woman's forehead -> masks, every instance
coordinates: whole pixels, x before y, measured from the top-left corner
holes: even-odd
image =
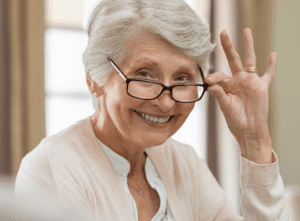
[[[171,63],[175,63],[181,66],[185,66],[188,68],[195,68],[195,62],[176,48],[171,43],[167,42],[162,38],[152,34],[153,35],[147,35],[143,36],[142,40],[138,40],[130,44],[125,55],[124,60],[130,61],[130,63],[139,64],[143,63],[153,67],[158,67],[164,63],[168,62]]]
[[[130,42],[128,49],[128,51],[129,55],[130,53],[139,55],[141,53],[162,53],[179,54],[183,54],[178,51],[176,47],[159,36],[151,33],[146,32],[142,32]]]
[[[153,54],[157,53],[174,54],[179,55],[177,56],[188,57],[181,52],[173,45],[169,42],[167,41],[157,34],[152,33],[148,31],[141,31],[133,37],[131,39],[129,45],[128,45],[126,54],[140,56],[140,54],[147,53]]]
[[[123,68],[125,72],[127,68],[128,71],[135,71],[132,69],[141,69],[145,68],[154,71],[158,73],[169,72],[187,71],[188,72],[197,72],[197,66],[195,62],[187,57],[179,56],[176,54],[151,53],[150,53],[146,51],[142,53],[136,54],[132,56],[126,56],[121,63],[119,67]]]

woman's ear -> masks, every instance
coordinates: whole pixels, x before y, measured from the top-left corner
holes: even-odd
[[[86,73],[86,80],[90,93],[94,95],[95,97],[99,97],[103,95],[104,92],[103,87],[98,85],[97,83],[90,79],[89,75],[90,74]]]

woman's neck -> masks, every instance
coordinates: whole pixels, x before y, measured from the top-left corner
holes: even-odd
[[[105,120],[100,120],[100,113],[96,112],[91,118],[92,127],[97,138],[104,144],[112,150],[118,154],[126,159],[130,164],[130,171],[127,177],[141,176],[145,163],[146,159],[145,148],[139,147],[128,140],[121,137],[121,135],[118,135],[117,129],[113,127],[111,123],[106,123]]]

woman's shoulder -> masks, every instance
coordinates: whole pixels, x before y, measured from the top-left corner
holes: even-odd
[[[170,154],[173,156],[178,156],[178,157],[191,159],[192,158],[199,158],[194,148],[188,144],[182,143],[171,138],[169,138],[165,143],[160,146],[159,147],[160,150],[166,153],[170,156]],[[201,158],[200,160],[202,160]]]
[[[62,143],[65,145],[66,144],[73,144],[79,142],[83,142],[86,140],[90,140],[86,138],[93,138],[94,134],[90,120],[90,118],[85,118],[71,125],[65,129],[53,135],[47,137],[41,141],[40,145],[46,145],[49,147]]]
[[[194,148],[189,145],[179,142],[171,138],[169,138],[166,142],[159,146],[157,146],[153,147],[148,150],[147,149],[147,153],[152,155],[154,159],[155,158],[159,158],[165,162],[168,162],[169,165],[172,165],[176,167],[188,167],[186,168],[199,167],[206,168],[206,162],[198,156],[198,155],[194,149]]]
[[[81,144],[82,142],[86,142],[90,140],[95,137],[94,134],[90,120],[90,118],[86,118],[79,121],[73,124],[61,131],[55,134],[49,136],[43,139],[37,147],[37,148],[41,147],[43,148],[48,147],[51,151],[56,146],[61,145],[66,146],[71,145],[73,146],[78,143]]]
[[[91,146],[90,143],[95,143],[95,139],[90,121],[90,117],[85,119],[81,120],[61,131],[56,134],[49,136],[45,138],[30,152],[24,157],[22,161],[22,165],[30,165],[35,164],[35,166],[41,166],[38,164],[45,164],[49,163],[51,156],[55,155],[57,160],[61,156],[70,156],[75,153],[79,151],[83,151],[82,149],[87,146]],[[77,153],[76,155],[81,154]]]

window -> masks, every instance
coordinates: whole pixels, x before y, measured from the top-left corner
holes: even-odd
[[[93,114],[94,110],[92,104],[92,99],[85,82],[85,75],[84,66],[82,62],[82,56],[87,44],[87,36],[83,28],[87,24],[87,19],[93,7],[99,0],[66,0],[62,1],[58,0],[45,0],[46,10],[45,53],[45,70],[46,108],[46,132],[47,136],[54,134],[74,123]],[[205,122],[207,97],[206,95],[201,101],[196,103],[194,109],[182,127],[177,133],[173,135],[173,138],[181,142],[186,143],[194,147],[199,156],[204,159],[206,158],[206,126]],[[194,0],[186,0],[194,8]]]
[[[54,134],[74,123],[79,120],[89,116],[93,114],[92,100],[85,82],[85,75],[84,66],[82,60],[82,56],[87,44],[87,36],[82,27],[82,23],[84,0],[79,1],[67,0],[62,1],[58,0],[46,0],[46,18],[45,47],[45,76],[46,104],[46,136]]]

